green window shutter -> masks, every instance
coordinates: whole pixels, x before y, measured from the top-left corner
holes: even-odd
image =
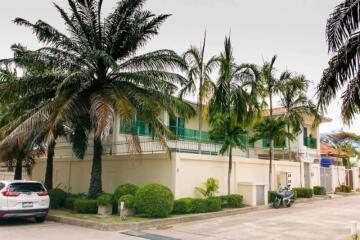
[[[177,127],[178,137],[184,139],[186,137],[185,132],[185,122],[184,118],[182,118],[178,117],[177,120]]]

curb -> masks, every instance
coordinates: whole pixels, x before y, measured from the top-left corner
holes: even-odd
[[[112,231],[135,230],[139,230],[157,227],[165,225],[171,225],[181,223],[191,222],[213,218],[242,214],[254,211],[263,207],[243,207],[245,208],[226,210],[216,212],[197,214],[192,214],[181,216],[177,216],[164,219],[158,219],[138,222],[118,224],[108,224],[98,223],[91,221],[83,220],[67,217],[48,215],[47,220],[65,224],[73,225],[88,228],[94,229],[102,231]]]

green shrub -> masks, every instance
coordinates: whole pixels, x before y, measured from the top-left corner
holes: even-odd
[[[67,193],[61,189],[57,188],[56,188],[49,191],[50,204],[50,208],[55,209],[61,208],[64,207],[67,195]]]
[[[68,209],[69,210],[74,210],[74,203],[76,199],[79,199],[76,197],[67,197],[65,201],[64,208]]]
[[[219,186],[219,181],[214,178],[208,178],[204,184],[203,183],[203,187],[195,187],[195,188],[202,196],[207,197],[214,197],[217,192],[218,192]]]
[[[98,207],[97,200],[89,199],[76,199],[74,202],[74,211],[84,214],[96,214],[98,210]]]
[[[173,194],[169,188],[160,184],[147,184],[138,190],[135,196],[135,206],[137,211],[145,214],[150,217],[166,217],[173,211],[174,198]]]
[[[119,198],[119,203],[122,202],[124,202],[124,207],[129,209],[133,209],[134,208],[134,204],[135,198],[133,195],[127,194],[128,195],[124,195]]]
[[[276,197],[277,191],[268,191],[268,203],[273,203]]]
[[[296,196],[294,197],[297,198],[312,198],[313,196],[313,189],[311,188],[304,187],[302,188],[293,188],[294,191]]]
[[[230,208],[238,208],[242,206],[243,202],[243,196],[242,196],[238,194],[233,194],[229,195],[225,195],[217,197],[221,200],[221,207]]]
[[[100,195],[97,198],[97,202],[98,206],[108,206],[112,205],[113,199],[112,195],[110,194],[104,193]]]
[[[195,198],[191,200],[189,208],[189,213],[203,213],[207,212],[207,199]],[[220,200],[220,204],[221,206],[221,202]]]
[[[335,192],[339,192],[350,193],[352,189],[352,187],[347,185],[341,185],[338,187],[336,187]]]
[[[173,213],[177,214],[181,214],[190,213],[190,206],[192,199],[193,198],[182,198],[174,201]]]
[[[128,194],[135,196],[135,195],[139,188],[137,185],[131,184],[121,184],[123,185],[119,185],[115,190],[113,195],[114,199],[114,202],[117,204],[120,197],[126,195],[130,195]]]
[[[314,195],[326,195],[326,191],[325,187],[321,186],[314,186],[313,189]]]
[[[221,199],[213,197],[211,198],[206,199],[207,205],[206,213],[207,212],[215,212],[221,210]]]

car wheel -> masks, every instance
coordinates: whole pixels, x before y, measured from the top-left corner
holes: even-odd
[[[43,223],[45,221],[46,217],[47,216],[44,216],[40,217],[35,217],[35,221],[38,223]]]

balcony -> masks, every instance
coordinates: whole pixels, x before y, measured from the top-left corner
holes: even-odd
[[[308,137],[304,137],[304,146],[309,147],[307,148],[317,149],[317,140],[316,138]]]
[[[286,148],[286,139],[285,139],[278,141],[274,141],[274,148]],[[268,148],[270,147],[270,143],[269,139],[264,139],[263,138],[262,143],[263,148]]]

